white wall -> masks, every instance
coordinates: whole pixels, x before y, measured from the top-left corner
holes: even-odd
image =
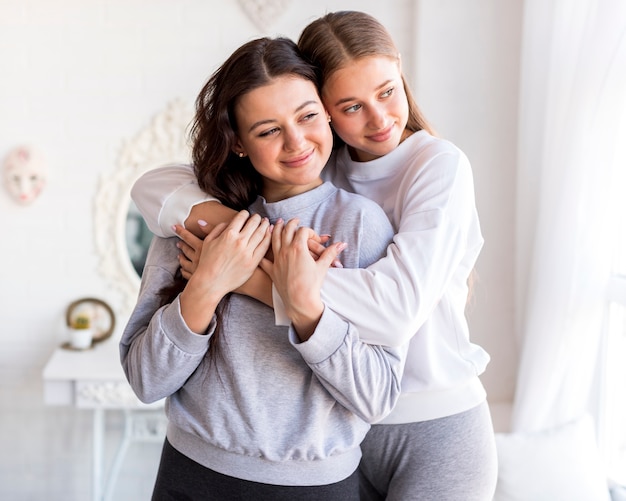
[[[483,378],[492,402],[512,400],[517,368],[517,349],[514,332],[514,259],[516,250],[514,237],[517,118],[520,38],[521,34],[522,0],[499,1],[495,0],[419,0],[416,13],[417,38],[414,62],[416,98],[438,132],[453,141],[465,151],[473,165],[478,210],[485,239],[485,245],[476,267],[478,276],[473,307],[469,311],[472,338],[490,352],[492,359]]]
[[[41,197],[32,206],[18,206],[0,189],[0,222],[3,230],[0,307],[0,498],[9,493],[11,499],[52,499],[85,499],[88,482],[74,478],[88,470],[89,422],[87,413],[45,408],[41,401],[41,371],[52,351],[64,340],[63,316],[68,303],[82,297],[95,295],[117,306],[119,295],[99,275],[94,243],[93,204],[100,177],[113,171],[124,140],[131,138],[175,97],[191,101],[209,74],[237,45],[263,33],[243,13],[238,2],[210,0],[128,0],[121,2],[66,0],[0,0],[0,157],[19,144],[30,143],[44,151],[50,166],[49,182]],[[405,70],[413,80],[417,99],[439,132],[465,149],[475,169],[477,198],[486,244],[477,267],[480,277],[470,318],[475,340],[491,351],[492,361],[484,380],[493,401],[512,398],[516,359],[513,328],[514,189],[518,54],[522,0],[503,2],[496,0],[426,0],[293,2],[268,32],[295,37],[309,21],[329,10],[360,9],[374,14],[392,31],[402,51]],[[151,477],[143,483],[134,481],[120,487],[132,500],[137,488],[149,489]],[[160,449],[147,448],[148,464]]]

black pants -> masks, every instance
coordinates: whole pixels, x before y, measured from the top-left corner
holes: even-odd
[[[242,480],[218,473],[199,464],[177,451],[166,439],[164,445],[153,494],[152,501],[314,501],[358,501],[358,473],[355,472],[345,480],[332,484],[316,486],[281,486]]]

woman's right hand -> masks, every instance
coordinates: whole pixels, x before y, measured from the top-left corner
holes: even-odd
[[[213,228],[202,243],[197,267],[180,296],[181,312],[189,328],[198,333],[204,333],[220,300],[228,293],[236,289],[248,280],[268,250],[271,240],[269,220],[258,215],[249,216],[248,210],[239,212],[229,224],[222,223]]]

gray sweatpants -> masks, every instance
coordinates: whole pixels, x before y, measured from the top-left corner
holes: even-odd
[[[497,460],[493,427],[487,402],[468,411],[447,417],[421,422],[393,425],[373,425],[362,444],[363,456],[360,467],[361,501],[492,501],[497,477]]]

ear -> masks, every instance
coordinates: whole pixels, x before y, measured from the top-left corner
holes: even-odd
[[[324,105],[323,109],[326,116],[327,121],[330,123],[331,121],[331,116],[326,107]]]
[[[241,158],[245,156],[245,151],[243,146],[240,140],[238,138],[233,147],[232,146],[232,151],[239,157]]]

